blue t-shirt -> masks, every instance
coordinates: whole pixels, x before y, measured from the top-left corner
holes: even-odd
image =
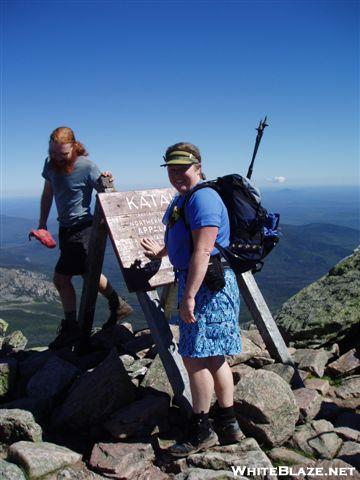
[[[90,210],[92,191],[97,188],[97,181],[101,174],[99,169],[93,162],[82,156],[77,158],[73,170],[71,174],[59,173],[50,167],[48,157],[45,162],[42,174],[44,179],[50,182],[53,190],[58,214],[58,220],[61,226],[67,227],[77,225],[91,219],[92,217]]]
[[[176,195],[164,215],[163,222],[167,227],[165,235],[165,243],[170,261],[176,269],[184,270],[188,268],[193,246],[191,236],[191,231],[208,226],[219,227],[216,241],[225,248],[229,245],[230,227],[227,209],[218,193],[210,187],[197,190],[191,197],[186,207],[186,217],[190,228],[187,228],[183,219],[178,213],[185,200],[185,196]],[[218,249],[214,248],[211,255],[219,253]]]

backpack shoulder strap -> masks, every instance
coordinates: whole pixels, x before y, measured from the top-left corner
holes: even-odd
[[[185,224],[186,228],[189,228],[189,224],[186,213],[186,208],[191,198],[195,192],[201,189],[206,188],[212,188],[214,189],[213,181],[206,181],[208,182],[203,182],[194,187],[190,192],[186,194],[185,199],[182,205],[181,210],[181,214]]]

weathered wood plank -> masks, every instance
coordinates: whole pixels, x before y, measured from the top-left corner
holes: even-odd
[[[177,350],[177,346],[174,340],[158,296],[156,291],[148,292],[137,292],[137,296],[148,324],[153,338],[158,348],[159,354],[170,383],[174,393],[174,398],[177,404],[189,414],[191,413],[191,396],[188,376],[182,360]]]
[[[152,238],[163,245],[165,226],[161,223],[164,211],[171,201],[175,191],[172,188],[125,192],[117,192],[110,195],[104,194],[99,195],[100,204],[107,223],[111,240],[126,283],[129,291],[144,291],[168,284],[174,280],[173,269],[168,258],[149,260],[144,254],[140,241],[145,237]]]
[[[104,221],[102,212],[97,195],[94,213],[91,233],[88,250],[86,272],[84,279],[80,304],[78,318],[79,325],[83,335],[83,343],[90,335],[92,328],[97,299],[99,282],[103,264],[107,238],[107,227]],[[107,177],[100,177],[99,181],[100,189],[105,192],[110,192],[114,191],[114,186],[112,181]]]
[[[283,363],[296,367],[289,353],[285,343],[281,335],[269,309],[261,293],[251,272],[249,271],[237,276],[238,284],[240,292],[249,310],[269,352],[272,358]],[[303,386],[303,383],[295,367],[296,374],[293,382],[298,386]]]

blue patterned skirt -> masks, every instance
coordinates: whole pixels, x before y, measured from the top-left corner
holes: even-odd
[[[225,278],[226,284],[224,288],[218,292],[214,293],[210,292],[206,286],[202,284],[195,298],[195,316],[197,322],[189,325],[178,318],[180,335],[179,346],[179,353],[185,357],[195,357],[199,358],[223,355],[234,355],[241,352],[241,340],[238,320],[240,309],[240,298],[236,278],[234,273],[231,269],[225,268]],[[187,271],[180,271],[178,275],[179,290],[178,299],[180,303],[184,293],[187,275]]]

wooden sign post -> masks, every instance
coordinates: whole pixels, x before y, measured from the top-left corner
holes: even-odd
[[[79,316],[80,325],[85,338],[90,335],[94,315],[98,284],[102,267],[106,242],[106,237],[108,232],[128,290],[136,293],[154,340],[157,345],[161,359],[178,403],[189,413],[191,406],[191,398],[188,377],[171,332],[167,319],[170,310],[169,303],[174,290],[170,287],[174,282],[173,269],[167,257],[160,260],[149,260],[145,255],[140,243],[143,237],[150,237],[162,245],[164,237],[165,227],[162,223],[162,217],[175,192],[172,188],[124,192],[117,192],[109,187],[105,192],[98,194],[91,238],[89,247],[88,268],[84,284]],[[282,363],[295,366],[280,333],[251,272],[247,272],[237,277],[239,289],[261,334],[271,356]],[[156,290],[159,286],[163,288],[160,298]],[[300,386],[304,385],[298,376],[295,382]]]

